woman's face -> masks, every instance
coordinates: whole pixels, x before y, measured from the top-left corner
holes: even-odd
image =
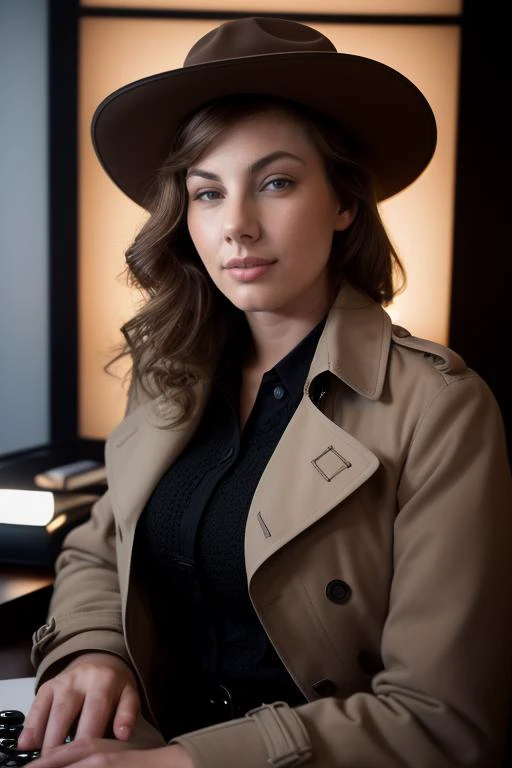
[[[321,156],[298,120],[288,112],[276,109],[243,118],[231,126],[187,171],[188,209],[188,227],[194,245],[213,282],[234,305],[246,313],[269,312],[292,317],[312,313],[322,315],[327,309],[331,296],[327,269],[334,230],[346,230],[353,218],[353,213],[336,200],[327,180]]]

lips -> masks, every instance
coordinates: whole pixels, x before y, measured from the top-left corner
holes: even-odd
[[[224,268],[232,279],[236,282],[241,283],[251,283],[264,278],[271,268],[276,262],[276,260],[270,260],[258,257],[248,256],[246,257],[235,257],[231,259],[225,264]]]
[[[236,257],[231,259],[225,264],[224,269],[246,269],[254,267],[263,267],[271,265],[275,261],[256,257],[250,257],[236,258]]]

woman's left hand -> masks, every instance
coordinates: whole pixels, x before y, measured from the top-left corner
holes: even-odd
[[[187,751],[179,745],[172,745],[149,749],[136,749],[128,742],[124,742],[113,739],[86,738],[78,739],[68,744],[48,749],[33,764],[39,768],[138,768],[142,765],[147,764],[154,768],[195,768],[192,760]]]

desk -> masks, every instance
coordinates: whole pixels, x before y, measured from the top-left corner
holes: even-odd
[[[33,676],[35,671],[30,663],[31,638],[34,631],[46,621],[53,582],[53,568],[30,565],[8,565],[0,560],[0,680]],[[102,461],[104,453],[104,442],[79,439],[66,443],[45,445],[33,449],[0,456],[0,488],[36,489],[33,480],[34,475],[52,467],[81,459],[89,458]],[[97,496],[105,489],[90,489],[86,492],[98,490]]]
[[[0,612],[2,607],[14,600],[30,595],[48,586],[53,584],[53,570],[48,568],[19,566],[11,565],[0,565]]]
[[[0,680],[0,710],[13,709],[18,710],[27,715],[34,697],[35,677],[26,677],[20,678]]]
[[[30,662],[30,654],[32,633],[46,621],[48,607],[53,585],[53,569],[46,568],[0,565],[0,679],[34,676],[34,670]]]

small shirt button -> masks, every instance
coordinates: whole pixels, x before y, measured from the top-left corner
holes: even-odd
[[[284,386],[280,385],[276,385],[273,390],[273,395],[276,400],[280,400],[284,398],[286,393]]]
[[[328,599],[337,604],[344,604],[351,598],[352,591],[349,585],[344,581],[340,579],[332,579],[326,586],[325,592]]]
[[[336,684],[332,680],[328,679],[322,679],[315,683],[312,686],[316,693],[321,697],[327,697],[332,696],[336,693],[337,689]]]

